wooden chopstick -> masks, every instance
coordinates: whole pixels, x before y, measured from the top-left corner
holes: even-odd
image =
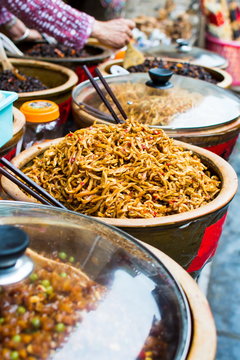
[[[0,164],[1,162],[4,166],[10,170],[21,179],[25,182],[26,183],[24,183],[6,170],[6,169],[0,167],[0,173],[5,176],[14,183],[24,190],[29,194],[44,204],[50,205],[54,205],[57,207],[67,210],[67,208],[57,200],[53,197],[45,190],[26,175],[19,169],[17,168],[5,158],[0,158]]]
[[[83,65],[83,69],[87,76],[90,81],[94,87],[101,99],[104,103],[109,111],[113,117],[115,121],[117,124],[121,123],[121,121],[118,117],[108,100],[106,98],[104,94],[93,77],[86,65]]]
[[[105,88],[109,95],[112,99],[115,104],[123,117],[126,121],[127,118],[127,115],[123,109],[109,85],[102,75],[100,70],[97,68],[96,67],[95,71]]]

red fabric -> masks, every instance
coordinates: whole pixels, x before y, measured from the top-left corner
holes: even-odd
[[[227,213],[225,213],[224,216],[215,223],[205,229],[204,235],[202,239],[201,245],[196,256],[193,260],[189,266],[187,270],[189,272],[193,272],[201,270],[203,266],[207,263],[208,259],[209,261],[215,253],[217,248],[218,242],[222,232],[223,225],[225,221]]]
[[[219,144],[214,146],[209,147],[205,147],[205,149],[209,150],[225,159],[225,160],[229,160],[228,159],[232,152],[238,138],[238,134],[237,136],[230,140],[224,143]]]
[[[15,156],[16,152],[16,146],[5,155],[3,157],[9,161],[11,161],[11,159]],[[0,167],[2,167],[4,166],[0,164]]]
[[[77,66],[79,67],[76,67],[75,71],[78,77],[78,83],[80,83],[86,80],[88,80],[88,78],[85,73],[81,66]],[[91,65],[93,66],[88,66],[88,68],[90,72],[93,76],[96,76],[95,71],[95,70],[97,66],[98,65]]]
[[[58,103],[60,114],[60,120],[61,118],[60,124],[65,124],[67,121],[71,111],[71,105],[72,99],[70,96],[70,98],[63,102],[59,104]]]

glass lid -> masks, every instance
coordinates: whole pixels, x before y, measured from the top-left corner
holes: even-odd
[[[162,57],[167,57],[175,59],[180,59],[186,61],[190,61],[202,66],[211,67],[218,67],[223,68],[227,66],[227,60],[223,57],[216,53],[197,47],[193,47],[189,45],[188,41],[179,39],[177,45],[175,44],[164,45],[164,44],[154,47],[148,49],[143,53],[147,56]]]
[[[111,76],[105,78],[128,116],[132,116],[141,122],[149,125],[158,126],[164,129],[190,130],[216,127],[228,123],[237,119],[240,115],[240,99],[234,94],[215,85],[199,80],[182,76],[170,74],[166,76],[162,72],[167,70],[165,69],[155,68],[150,70],[151,80],[148,73],[133,73],[125,75]],[[110,116],[105,106],[102,102],[89,81],[85,81],[77,86],[73,92],[73,100],[79,104],[86,104],[85,111],[87,112],[90,107],[98,110],[98,117],[103,119],[108,120]],[[103,89],[102,84],[97,80],[100,87]],[[107,97],[113,105],[112,101],[107,94]]]
[[[0,340],[0,359],[54,360],[91,359],[107,360],[111,359],[118,360],[181,360],[186,358],[191,334],[191,319],[187,301],[181,289],[169,272],[157,258],[126,233],[86,216],[46,206],[6,201],[0,201],[0,235],[6,246],[0,246]],[[28,273],[22,271],[22,279],[19,278],[19,270],[28,260]],[[17,275],[15,283],[12,276],[15,271]]]

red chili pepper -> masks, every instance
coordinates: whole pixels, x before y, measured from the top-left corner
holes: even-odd
[[[69,137],[72,137],[73,135],[74,134],[70,133],[66,135]]]

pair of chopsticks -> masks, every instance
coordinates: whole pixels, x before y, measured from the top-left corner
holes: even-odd
[[[40,186],[37,184],[27,176],[19,169],[17,168],[5,158],[0,158],[0,163],[3,165],[13,173],[8,172],[5,168],[1,167],[0,168],[0,174],[1,174],[6,177],[22,189],[45,205],[49,205],[58,207],[67,210],[67,208],[63,205]],[[13,176],[14,173],[17,177]],[[21,178],[24,182],[20,181]]]
[[[122,123],[123,121],[119,119],[117,115],[112,107],[110,103],[107,99],[105,95],[99,86],[97,82],[93,77],[86,65],[83,65],[83,69],[85,73],[95,89],[101,99],[107,108],[117,124]],[[124,119],[125,121],[127,118],[127,116],[121,105],[110,87],[107,82],[102,75],[99,69],[97,68],[96,67],[95,71],[103,85],[105,89],[111,98],[118,109],[120,113]]]

